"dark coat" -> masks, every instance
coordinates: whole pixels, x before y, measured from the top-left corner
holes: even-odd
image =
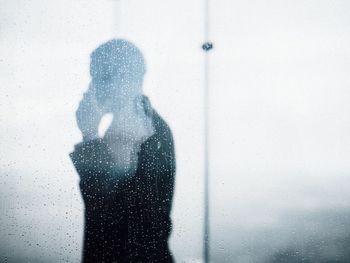
[[[152,117],[155,133],[142,144],[138,157],[138,167],[135,174],[119,180],[114,174],[114,165],[110,150],[103,138],[77,144],[70,156],[80,177],[80,188],[85,207],[85,221],[83,255],[83,262],[173,262],[167,242],[171,232],[171,220],[170,215],[173,197],[175,173],[175,159],[173,137],[170,129],[163,119],[152,109]]]

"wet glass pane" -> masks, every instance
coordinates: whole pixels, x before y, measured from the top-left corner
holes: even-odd
[[[176,262],[194,262],[202,257],[203,206],[203,52],[201,48],[203,37],[202,11],[203,3],[199,1],[181,1],[169,2],[156,0],[146,1],[107,0],[101,1],[21,1],[1,1],[0,15],[1,35],[1,102],[0,106],[1,126],[1,217],[0,225],[1,243],[0,248],[1,262],[81,262],[84,235],[84,205],[79,186],[80,179],[69,155],[82,140],[82,135],[77,125],[76,111],[91,82],[90,70],[90,55],[100,45],[114,38],[127,39],[141,51],[145,60],[146,70],[142,89],[152,105],[168,124],[173,134],[176,157],[175,191],[171,213],[172,227],[169,243],[170,249]],[[111,122],[111,116],[105,116],[99,129],[99,135],[103,134]]]
[[[175,262],[295,262],[348,262],[350,238],[348,223],[350,218],[349,203],[350,164],[348,158],[350,153],[349,84],[348,76],[350,35],[348,30],[350,6],[346,1],[258,1],[234,2],[226,0],[209,1],[207,21],[205,1],[116,0],[88,1],[32,1],[11,0],[1,2],[0,15],[1,129],[0,262],[80,262],[91,250],[94,258],[89,262],[169,262],[171,257],[157,256],[158,251],[170,252]],[[208,254],[204,253],[205,208],[209,208],[208,227],[209,233]],[[115,110],[130,96],[136,94],[132,110],[124,111]],[[205,167],[209,168],[209,202],[205,203]],[[121,87],[136,88],[134,93],[120,89],[117,96],[109,83],[119,83]],[[205,134],[208,138],[208,163],[205,163]],[[115,233],[123,237],[122,245],[116,241]],[[205,131],[205,113],[210,121]],[[174,196],[171,185],[169,178],[174,179]],[[123,154],[113,151],[123,146]],[[205,98],[206,83],[209,90]]]

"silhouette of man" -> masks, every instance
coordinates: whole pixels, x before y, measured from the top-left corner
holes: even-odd
[[[89,88],[83,97],[76,112],[77,122],[83,136],[83,141],[76,145],[70,156],[80,177],[80,188],[85,207],[84,243],[83,248],[83,262],[174,262],[167,243],[171,230],[171,222],[170,215],[173,196],[175,172],[175,159],[173,139],[171,131],[166,123],[152,107],[148,98],[142,94],[142,85],[145,72],[145,65],[143,57],[138,48],[126,40],[110,40],[98,47],[91,55],[90,74],[92,78]],[[113,120],[102,139],[98,135],[98,127],[102,116],[107,113],[113,113]]]

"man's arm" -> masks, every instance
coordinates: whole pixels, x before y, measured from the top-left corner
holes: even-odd
[[[95,139],[89,141],[83,142],[76,145],[74,151],[70,155],[72,161],[79,175],[80,179],[79,185],[86,208],[92,204],[96,207],[101,206],[103,202],[107,200],[111,193],[113,185],[112,169],[113,165],[110,155],[108,146],[100,139]]]
[[[160,165],[159,178],[158,176],[159,184],[159,193],[163,208],[165,213],[170,215],[173,199],[176,168],[176,162],[174,144],[172,135],[170,129],[166,133],[164,138],[161,142]]]

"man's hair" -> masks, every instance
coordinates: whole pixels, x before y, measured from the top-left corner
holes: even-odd
[[[104,43],[94,50],[91,55],[90,74],[92,78],[96,78],[107,79],[116,74],[121,76],[129,81],[137,81],[143,78],[145,71],[145,62],[143,56],[141,52],[135,45],[128,41],[123,39],[113,39],[109,41]]]

